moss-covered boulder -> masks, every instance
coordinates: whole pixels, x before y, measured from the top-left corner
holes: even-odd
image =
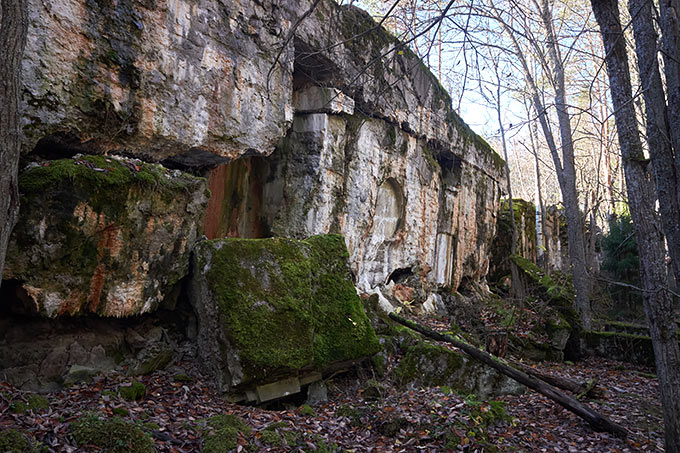
[[[553,275],[537,266],[535,263],[519,255],[512,255],[510,258],[531,281],[538,288],[539,292],[557,308],[561,310],[573,310],[574,292],[573,285],[568,277],[561,275],[557,272]],[[567,317],[570,318],[571,313],[567,313]],[[556,276],[562,277],[558,279],[554,278]]]
[[[394,370],[397,384],[402,386],[413,385],[421,387],[448,386],[455,389],[462,393],[473,393],[483,398],[495,395],[506,394],[518,394],[525,391],[525,387],[513,380],[491,368],[480,363],[469,359],[460,352],[452,350],[442,346],[431,344],[425,341],[420,341],[407,347],[406,353]]]
[[[335,364],[369,356],[379,351],[379,344],[355,290],[347,260],[348,255],[343,237],[338,235],[321,235],[302,240],[280,238],[264,239],[223,239],[203,242],[197,246],[193,260],[193,275],[190,286],[190,297],[198,317],[198,339],[200,355],[216,377],[222,391],[243,390],[284,379],[293,379],[313,371],[322,371]],[[296,383],[286,380],[290,392],[295,391]]]
[[[207,199],[204,179],[136,160],[102,156],[76,156],[71,158],[30,165],[20,176],[21,214],[9,245],[3,283],[3,301],[12,300],[14,309],[36,313],[51,317],[92,313],[102,316],[126,317],[151,311],[175,293],[176,283],[188,273],[190,249],[200,233],[203,213]]]

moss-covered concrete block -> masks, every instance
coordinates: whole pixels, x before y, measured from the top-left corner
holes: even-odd
[[[653,346],[651,337],[647,336],[625,333],[613,332],[582,331],[581,337],[585,344],[585,348],[588,354],[638,364],[646,365],[651,367],[655,367],[655,360]]]
[[[347,260],[348,256],[343,237],[338,235],[321,235],[302,240],[280,238],[264,239],[223,239],[203,242],[197,246],[193,260],[193,275],[190,286],[190,298],[198,316],[199,332],[198,338],[200,355],[214,374],[222,390],[230,392],[243,390],[289,377],[299,376],[312,370],[323,371],[333,364],[367,357],[377,352],[380,347],[354,287]]]
[[[394,370],[397,384],[402,386],[413,385],[424,387],[445,386],[453,388],[462,393],[474,393],[482,398],[502,394],[519,394],[525,390],[524,386],[491,368],[475,361],[470,360],[461,353],[438,345],[434,345],[424,341],[420,341],[416,344],[408,347],[405,355]]]
[[[207,200],[204,179],[137,160],[100,156],[77,157],[30,165],[20,176],[21,206],[20,218],[11,238],[7,256],[3,299],[15,301],[12,308],[52,317],[63,315],[95,314],[112,317],[127,317],[151,311],[173,295],[176,285],[188,272],[190,250],[201,230],[203,213]]]

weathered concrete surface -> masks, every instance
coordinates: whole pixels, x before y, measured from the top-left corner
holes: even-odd
[[[3,286],[4,303],[17,302],[11,310],[51,317],[92,313],[108,317],[124,317],[138,315],[156,309],[161,302],[171,303],[177,295],[178,283],[188,272],[190,251],[201,231],[207,196],[204,179],[166,169],[156,164],[144,164],[137,160],[92,156],[58,160],[30,167],[20,175],[22,214],[10,240]]]
[[[298,389],[307,374],[322,371],[335,364],[368,357],[379,350],[377,339],[355,290],[347,262],[347,251],[342,237],[338,235],[322,235],[300,241],[286,238],[258,239],[222,239],[201,242],[197,247],[192,262],[193,269],[190,287],[190,299],[198,318],[198,338],[199,354],[208,369],[215,377],[221,390],[230,393],[241,393],[256,389],[260,402]]]
[[[55,391],[78,376],[90,378],[94,374],[105,373],[117,368],[121,372],[136,375],[149,373],[165,366],[174,356],[174,348],[184,339],[182,330],[186,312],[171,320],[165,311],[165,319],[151,315],[121,319],[104,318],[88,316],[51,319],[41,317],[15,316],[4,314],[0,318],[0,379],[25,390],[42,391]]]
[[[292,46],[283,53],[281,64],[274,67],[267,87],[266,79],[276,53],[288,31],[297,2],[214,0],[187,1],[171,0],[157,2],[141,0],[102,1],[71,0],[33,1],[29,2],[28,42],[23,63],[25,152],[30,151],[40,139],[49,136],[66,146],[89,152],[122,149],[157,160],[196,147],[221,155],[234,157],[252,149],[262,153],[269,153],[288,127],[292,118]]]
[[[308,84],[336,87],[356,101],[359,112],[387,120],[445,150],[457,149],[467,154],[467,160],[478,167],[492,167],[495,157],[452,111],[448,94],[414,54],[383,29],[376,29],[371,17],[357,8],[341,6],[330,0],[322,1],[313,14],[303,21],[274,66],[275,59],[297,17],[311,6],[311,0],[264,1],[206,0],[191,2],[172,0],[157,3],[140,0],[113,2],[87,2],[83,0],[55,0],[47,3],[34,0],[29,4],[30,18],[29,38],[23,64],[25,153],[31,150],[40,139],[50,136],[67,147],[102,150],[123,149],[158,160],[196,147],[232,158],[249,151],[268,155],[285,135],[293,116],[293,89]],[[345,102],[336,97],[328,103],[341,105]],[[304,99],[297,98],[299,108],[306,110]]]
[[[363,117],[315,113],[296,116],[292,130],[283,145],[268,160],[270,167],[260,179],[266,181],[263,191],[261,215],[274,235],[301,237],[328,232],[339,232],[345,236],[350,254],[350,261],[357,278],[357,286],[363,291],[372,292],[381,285],[387,285],[393,272],[416,273],[430,290],[439,286],[458,287],[464,280],[479,281],[487,273],[489,248],[495,231],[495,209],[501,196],[497,170],[488,173],[453,155],[447,160],[434,152],[426,142],[382,120]]]

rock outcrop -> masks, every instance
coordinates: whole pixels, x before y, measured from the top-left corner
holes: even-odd
[[[207,199],[204,179],[136,160],[98,156],[86,156],[59,160],[31,166],[20,175],[22,214],[10,240],[2,290],[5,303],[19,301],[8,308],[15,312],[48,316],[95,314],[107,317],[127,317],[153,311],[162,303],[171,304],[178,294],[180,280],[188,274],[191,249],[202,228],[202,218]]]
[[[201,242],[194,254],[190,298],[198,317],[199,354],[215,376],[222,390],[233,394],[255,391],[254,396],[245,398],[263,401],[299,391],[301,385],[320,378],[320,373],[331,366],[371,356],[379,350],[377,339],[354,288],[347,260],[347,253],[342,236],[325,234],[300,241],[282,238],[264,239],[226,239]],[[277,388],[285,388],[280,394]]]

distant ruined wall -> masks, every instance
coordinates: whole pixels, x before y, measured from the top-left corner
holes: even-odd
[[[546,269],[562,270],[564,263],[569,263],[567,242],[566,222],[562,210],[555,206],[549,206],[546,210],[545,226],[537,224],[537,214],[536,207],[532,202],[521,199],[513,199],[513,207],[514,221],[518,231],[518,236],[516,244],[516,254]],[[501,284],[510,277],[510,255],[512,235],[512,228],[509,203],[507,199],[501,202],[498,218],[496,235],[493,240],[490,253],[490,268],[487,278],[490,283]],[[542,235],[544,230],[547,236]]]
[[[308,0],[172,0],[157,2],[142,0],[53,0],[45,2],[30,1],[30,30],[23,67],[24,87],[24,161],[86,154],[119,153],[206,175],[211,196],[204,214],[203,232],[210,238],[288,236],[301,238],[330,231],[344,234],[359,289],[369,293],[401,275],[414,274],[428,291],[482,280],[486,276],[504,172],[502,159],[453,112],[448,94],[414,54],[360,10],[323,0],[280,50],[297,18],[313,4]]]

